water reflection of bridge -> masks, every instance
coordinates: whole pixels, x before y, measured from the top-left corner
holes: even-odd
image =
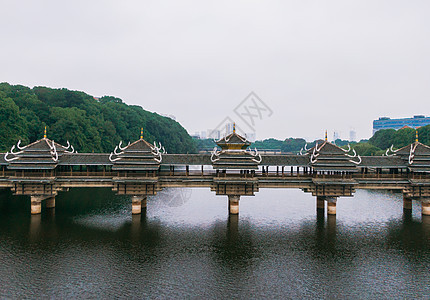
[[[21,146],[20,142],[5,154],[1,155],[0,188],[11,188],[15,195],[31,195],[31,213],[36,214],[41,213],[41,203],[44,199],[48,208],[55,208],[55,197],[59,191],[65,191],[74,187],[109,187],[120,195],[131,195],[133,215],[141,213],[142,207],[146,207],[146,198],[165,188],[194,187],[208,187],[218,195],[227,195],[229,200],[229,214],[238,214],[240,196],[252,196],[262,188],[297,188],[316,196],[316,208],[321,212],[327,208],[327,214],[335,216],[337,197],[352,197],[356,189],[375,189],[396,190],[403,193],[405,210],[412,209],[412,198],[421,201],[423,215],[430,215],[430,147],[418,142],[418,138],[412,145],[396,150],[388,149],[385,156],[375,156],[361,157],[353,150],[340,148],[326,139],[310,149],[303,148],[298,155],[263,155],[256,150],[249,149],[250,143],[235,132],[217,141],[219,148],[215,148],[211,154],[166,154],[162,145],[150,144],[142,138],[122,148],[121,142],[111,154],[77,153],[69,143],[65,147],[45,137],[27,146]]]

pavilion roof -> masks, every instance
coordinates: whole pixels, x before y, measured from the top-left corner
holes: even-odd
[[[222,138],[215,143],[223,149],[223,150],[232,149],[244,149],[248,148],[251,144],[250,140],[249,142],[245,137],[243,137],[236,133],[235,129],[232,133]]]
[[[8,168],[11,169],[53,169],[57,164],[60,156],[66,153],[73,153],[74,151],[73,147],[68,142],[68,146],[64,146],[45,137],[25,146],[21,146],[19,140],[16,146],[14,145],[9,152],[4,155],[4,159],[9,163]],[[13,151],[18,148],[18,151]]]
[[[348,150],[343,149],[336,145],[331,143],[326,140],[320,145],[317,144],[307,152],[312,154],[310,154],[310,163],[313,169],[320,171],[343,171],[354,172],[358,171],[357,167],[361,162],[361,157],[356,155],[355,150],[351,154],[347,154],[351,151],[350,146]]]
[[[109,157],[109,159],[113,164],[112,170],[158,170],[161,162],[162,158],[160,150],[164,149],[161,145],[158,147],[154,144],[153,146],[142,138],[128,145],[123,148],[121,146],[122,142],[117,146],[116,146],[114,151]],[[121,152],[117,152],[118,148]]]

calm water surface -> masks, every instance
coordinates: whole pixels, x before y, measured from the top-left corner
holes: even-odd
[[[419,205],[416,201],[411,215],[403,215],[401,194],[358,191],[354,198],[339,198],[337,208],[337,218],[317,217],[315,211],[315,198],[298,190],[262,190],[253,197],[241,197],[239,218],[229,217],[227,211],[227,197],[215,195],[207,189],[171,189],[149,199],[147,212],[141,216],[131,216],[131,202],[128,197],[116,196],[108,189],[74,189],[57,197],[56,210],[42,210],[42,215],[30,216],[29,198],[11,196],[10,192],[0,192],[0,298],[33,298],[38,297],[79,298],[240,298],[380,298],[430,298],[430,218],[422,218]]]

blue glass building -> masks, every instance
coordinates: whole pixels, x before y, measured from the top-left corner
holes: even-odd
[[[428,125],[430,125],[430,117],[427,117],[423,115],[417,115],[412,118],[392,119],[388,117],[381,117],[377,120],[373,120],[373,134],[377,131],[383,129],[393,129],[397,130],[403,128],[401,127],[407,126],[412,128],[416,128]]]

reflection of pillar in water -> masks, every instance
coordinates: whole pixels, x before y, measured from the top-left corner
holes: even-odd
[[[430,216],[426,215],[423,215],[422,218],[422,224],[423,238],[428,241],[430,237]]]
[[[139,214],[133,214],[132,216],[131,231],[131,235],[133,239],[137,239],[139,237],[141,228],[141,220],[142,216]]]
[[[227,239],[230,241],[236,241],[238,238],[238,227],[239,217],[236,213],[236,215],[229,215],[228,219],[227,228]]]
[[[334,215],[328,215],[327,218],[327,233],[329,238],[334,238],[336,234],[336,216]]]
[[[29,235],[31,239],[34,239],[38,237],[40,233],[41,227],[41,214],[39,213],[40,214],[35,214],[31,215],[30,220],[30,222]]]

